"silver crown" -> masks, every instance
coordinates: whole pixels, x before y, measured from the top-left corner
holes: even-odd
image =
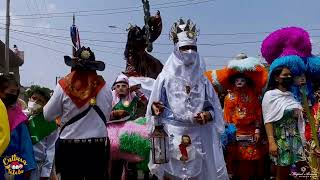
[[[197,39],[198,34],[199,36],[200,31],[201,30],[197,29],[196,24],[195,24],[189,19],[186,21],[181,18],[179,20],[172,25],[169,35],[169,38],[175,43],[177,43],[179,41],[178,36],[179,33],[186,31],[188,38],[193,39]]]

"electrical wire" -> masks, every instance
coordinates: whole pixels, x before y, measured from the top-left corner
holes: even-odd
[[[113,8],[102,9],[88,10],[79,10],[75,11],[57,12],[51,13],[33,14],[18,14],[14,16],[19,17],[21,16],[24,17],[24,16],[28,17],[29,16],[46,15],[59,15],[64,14],[85,13],[96,12],[113,11],[121,10],[136,9],[140,8],[139,9],[143,8],[143,5],[138,5],[140,6],[131,6],[127,7]],[[197,0],[179,0],[181,1],[167,2],[165,3],[151,4],[151,6],[156,8],[157,6],[166,5],[182,3],[186,3],[187,2],[189,3]],[[4,16],[0,16],[1,17],[6,17]]]
[[[215,46],[232,45],[250,44],[259,43],[263,42],[261,41],[245,41],[243,42],[228,42],[212,44],[213,43],[198,43],[198,45],[205,46]],[[10,31],[17,32],[23,32],[36,35],[48,37],[54,38],[58,38],[69,39],[69,37],[59,35],[55,35],[40,33],[31,32],[27,31],[23,31],[14,29],[10,29]],[[82,38],[82,40],[93,42],[113,43],[120,44],[124,44],[127,42],[123,41],[109,40],[91,39]],[[167,46],[171,46],[173,44],[169,43],[153,43],[157,45]],[[0,26],[0,29],[4,29],[5,28],[1,28]]]
[[[77,16],[100,16],[104,15],[119,14],[127,13],[132,12],[137,12],[142,10],[140,9],[134,9],[132,10],[127,10],[112,12],[101,13],[91,14],[77,14]],[[157,9],[166,9],[170,8],[183,7],[192,5],[205,3],[209,2],[213,2],[215,0],[207,0],[198,2],[191,3],[187,3],[179,5],[167,6],[158,7]],[[61,16],[50,16],[32,17],[22,17],[12,18],[12,20],[33,19],[51,18],[69,18],[72,16],[70,15],[63,15]],[[2,19],[5,17],[1,17]]]
[[[18,38],[13,37],[9,37],[11,38],[25,43],[37,46],[43,48],[50,50],[54,52],[58,53],[69,54],[63,51],[52,48],[45,46],[35,43],[28,41],[23,40]],[[123,69],[125,68],[117,65],[116,65],[105,62],[105,64],[115,67]]]

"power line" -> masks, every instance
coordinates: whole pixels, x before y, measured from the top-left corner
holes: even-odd
[[[77,16],[99,16],[103,15],[118,14],[126,13],[131,12],[137,12],[142,10],[140,9],[135,9],[131,10],[127,10],[105,13],[87,14],[77,14]],[[178,5],[168,6],[157,7],[157,9],[166,9],[171,8],[182,7],[192,5],[205,3],[209,2],[213,2],[215,0],[207,0],[203,1],[190,3],[187,3]],[[26,17],[16,18],[12,18],[12,20],[30,19],[51,18],[61,18],[70,17],[71,15],[64,15],[60,16],[50,16],[32,17]]]
[[[198,43],[198,45],[207,46],[214,46],[231,45],[248,44],[256,43],[260,43],[263,41],[246,41],[244,42],[229,42],[213,44],[209,43]],[[11,31],[16,32],[22,32],[37,35],[54,38],[58,38],[69,39],[69,37],[57,35],[46,34],[40,33],[31,32],[18,30],[12,29],[10,29]],[[107,40],[93,39],[87,39],[83,38],[82,40],[94,42],[112,43],[123,44],[127,43],[124,41]],[[169,43],[154,43],[154,44],[167,46],[171,46],[173,44]],[[0,28],[0,29],[4,29],[2,28]]]
[[[34,32],[24,31],[14,29],[10,29],[10,31],[16,32],[20,32],[36,35],[48,37],[62,39],[60,38],[65,39],[69,39],[70,37],[58,35],[47,34]],[[112,43],[116,43],[121,44],[126,43],[125,41],[121,41],[109,40],[104,40],[94,39],[90,39],[82,38],[82,40],[96,42]],[[0,29],[3,29],[1,26]]]
[[[32,37],[47,41],[52,42],[59,44],[71,46],[72,48],[72,45],[64,42],[52,40],[50,39],[40,37],[19,32],[15,32],[15,33],[22,34],[29,37]],[[123,55],[123,53],[119,52],[114,52],[102,50],[94,48],[93,48],[95,51],[100,52],[111,54]],[[228,59],[233,57],[229,56],[222,56],[210,55],[208,56],[203,56],[201,57],[208,58],[212,57],[219,58],[226,58]],[[161,54],[168,55],[172,53],[160,52],[152,52],[152,54]],[[90,43],[86,43],[84,44],[92,45],[98,47],[103,47],[103,45],[92,44]],[[120,49],[125,50],[122,48],[118,47],[106,46],[109,48],[116,49]]]
[[[67,41],[66,39],[69,39],[69,37],[63,36],[46,34],[31,32],[22,31],[18,30],[10,29],[12,31],[17,33],[24,34],[27,36],[32,36],[29,34],[32,34],[36,36],[44,37],[55,38],[62,40]],[[244,42],[229,42],[213,44],[205,43],[201,44],[201,43],[197,45],[210,46],[217,46],[230,45],[249,44],[256,43],[260,43],[263,41],[246,41]],[[100,44],[99,45],[91,43],[86,42],[86,44],[91,45],[98,47],[105,47],[113,49],[124,49],[121,47],[108,46]],[[212,57],[217,58],[231,58],[233,57],[225,56],[219,56],[213,55],[210,55],[206,56],[202,56],[208,58]],[[112,41],[96,40],[88,39],[84,39],[82,40],[91,41],[110,42],[124,43],[126,42]],[[121,55],[124,53],[118,52],[110,52],[102,50],[98,50],[101,52],[116,54]],[[64,43],[49,39],[39,38],[44,40],[59,43],[66,44],[71,46],[70,44]],[[154,54],[169,54],[171,53],[163,52],[151,52]],[[162,43],[158,45],[172,45],[170,44],[165,44]],[[310,29],[313,30],[320,30],[320,29]],[[318,36],[310,36],[313,37],[320,37]],[[4,29],[5,28],[1,28],[0,26],[0,29]]]
[[[240,32],[238,33],[201,33],[200,36],[229,36],[242,35],[259,34],[266,34],[271,32]],[[64,31],[69,32],[69,30],[61,28],[44,27],[40,26],[31,26],[16,24],[12,24],[12,26],[25,27],[29,28],[42,29],[47,29],[60,31]],[[125,35],[128,33],[126,32],[117,32],[101,31],[97,31],[83,30],[79,30],[80,33],[85,33],[102,34],[116,34]],[[167,33],[160,33],[163,35],[170,35]],[[313,29],[316,30],[320,30],[320,29]],[[1,24],[5,25],[6,24],[0,23]]]
[[[248,44],[256,43],[260,43],[263,41],[246,41],[244,42],[229,42],[213,44],[209,43],[198,43],[198,45],[207,46],[214,46],[231,45]],[[66,39],[70,37],[56,35],[52,35],[40,33],[29,32],[23,31],[18,30],[10,29],[11,31],[18,32],[23,32],[37,35],[49,37],[56,38],[62,38]],[[87,41],[96,42],[111,43],[124,44],[127,42],[123,41],[107,40],[93,39],[89,39],[83,38],[81,39]],[[168,46],[173,45],[170,43],[153,43],[159,45]]]
[[[39,18],[43,17],[41,15],[41,8],[39,8],[39,6],[37,2],[37,0],[33,0],[33,4],[36,4],[34,5],[35,9],[34,7],[36,14],[35,12],[34,16],[38,16]],[[32,0],[29,1],[32,2]]]
[[[58,44],[67,45],[71,47],[72,47],[74,46],[70,43],[67,43],[59,41],[54,40],[41,37],[34,35],[30,35],[26,33],[22,32],[13,32],[15,33],[24,35],[28,37],[31,37],[47,41],[56,43]],[[94,48],[96,51],[112,54],[122,55],[122,53],[116,52],[107,51],[103,50],[96,49]],[[95,47],[100,47],[100,45],[92,44],[91,45],[97,46]],[[112,47],[112,48],[116,49],[120,49],[117,47]]]
[[[143,8],[143,6],[141,5],[138,6],[131,6],[127,7],[113,8],[101,9],[85,10],[69,11],[63,12],[47,13],[39,14],[41,15],[58,15],[65,14],[82,13],[98,12],[111,11],[123,10]],[[195,1],[197,0],[179,0],[181,1],[169,2],[164,3],[152,4],[151,6],[156,8],[157,6],[173,4],[183,3]],[[38,14],[17,14],[19,15],[14,15],[18,17],[23,16],[37,16]],[[0,16],[0,17],[4,17],[2,16]]]
[[[209,55],[207,56],[203,56],[201,57],[210,58],[220,58],[231,59],[235,57],[227,56],[223,56],[213,55]],[[208,60],[207,58],[206,60]]]
[[[217,46],[230,45],[234,45],[249,44],[262,43],[261,39],[260,41],[251,41],[235,42],[230,42],[220,43],[214,44],[206,43],[200,44],[198,45],[209,46]]]
[[[242,32],[224,33],[201,33],[200,36],[229,36],[246,35],[251,35],[268,34],[272,32],[273,31],[262,31],[260,32]],[[69,32],[70,31],[64,28],[42,27],[44,26],[30,26],[18,24],[11,24],[11,26],[23,27],[39,29],[45,29],[61,31]],[[119,32],[101,31],[82,30],[79,30],[80,33],[84,33],[103,34],[112,34],[127,35],[127,32]],[[313,28],[309,29],[305,29],[308,31],[319,31],[320,29],[320,28]],[[168,35],[168,33],[161,33],[161,35]],[[0,23],[0,24],[5,25],[4,23]],[[319,37],[317,36],[311,36],[314,37]]]
[[[12,32],[25,35],[26,36],[33,37],[49,41],[58,43],[73,46],[70,44],[59,41],[56,41],[51,39],[41,38],[44,37],[49,37],[49,38],[53,36],[39,33],[35,33],[27,32],[16,30],[11,30]],[[85,42],[85,44],[91,45],[99,47],[105,47],[113,49],[121,49],[121,47],[117,47],[104,45],[100,44],[96,44]],[[65,38],[57,36],[55,36],[53,37],[64,41],[70,42],[70,41],[66,40],[70,38]],[[5,28],[1,28],[0,26],[0,29],[4,30],[3,29]],[[106,50],[105,52],[107,52]],[[118,52],[117,54],[119,54]]]
[[[47,5],[46,0],[43,0],[43,4],[44,6],[45,12],[47,12],[48,15],[49,13],[47,7]]]
[[[58,53],[69,54],[63,51],[59,50],[58,50],[45,46],[35,43],[28,41],[27,41],[13,37],[9,37],[11,38],[22,42],[34,45],[40,47],[47,49],[48,49],[57,53]]]
[[[104,9],[88,10],[69,11],[65,12],[60,12],[52,13],[40,14],[43,15],[57,15],[66,14],[81,13],[96,12],[111,11],[122,10],[135,9],[144,7],[142,6],[131,6],[129,7],[113,8]],[[179,1],[168,3],[154,4],[153,6],[168,4],[174,4],[184,2],[190,2],[190,0],[182,0],[184,1]],[[19,14],[15,16],[35,16],[36,14]]]
[[[25,0],[25,2],[29,11],[31,12],[31,10],[29,0]],[[4,16],[0,16],[1,17],[2,17]]]
[[[251,44],[262,43],[262,40],[257,40],[259,41],[250,41],[236,42],[232,42],[214,43],[216,44],[210,43],[198,43],[199,46],[208,46],[213,47],[217,46],[234,45]],[[46,34],[33,32],[17,30],[15,29],[10,29],[10,31],[17,32],[19,32],[31,34],[39,36],[54,38],[61,39],[66,40],[64,39],[69,39],[69,37],[58,35]],[[120,44],[124,44],[127,42],[123,41],[110,40],[92,39],[88,39],[84,38],[81,40],[92,42],[111,43]],[[157,45],[169,46],[173,45],[170,43],[153,43]],[[320,37],[318,36],[310,36],[313,37]],[[1,27],[0,27],[0,29],[5,29]],[[313,30],[315,30],[314,28]]]
[[[38,5],[37,0],[33,0],[33,1],[36,6],[35,6],[37,11],[40,12],[36,15],[40,15],[41,13],[41,12]]]
[[[18,38],[13,37],[9,37],[11,38],[25,43],[34,45],[40,47],[50,50],[57,53],[69,54],[63,51],[47,47],[48,46],[45,46],[35,43],[28,41],[23,40]],[[104,62],[105,64],[115,67],[123,69],[125,68],[117,65],[116,65]]]
[[[14,24],[11,26],[24,27],[32,28],[41,29],[46,29],[53,30],[62,31],[69,32],[69,30],[61,28],[44,27],[42,26],[33,26],[21,25]],[[97,31],[83,30],[79,30],[80,33],[86,33],[101,34],[128,34],[125,32],[115,32],[101,31]],[[6,24],[1,23],[0,24],[4,25]]]

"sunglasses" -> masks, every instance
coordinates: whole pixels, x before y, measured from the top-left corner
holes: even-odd
[[[179,47],[179,50],[182,51],[192,50],[197,51],[197,46],[188,45],[186,46]]]

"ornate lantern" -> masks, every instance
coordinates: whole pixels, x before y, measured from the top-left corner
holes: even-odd
[[[161,164],[168,163],[169,159],[169,139],[168,135],[165,131],[162,124],[160,124],[155,120],[159,120],[156,118],[154,118],[156,123],[153,133],[151,134],[152,146],[152,155],[153,163],[156,164]]]

